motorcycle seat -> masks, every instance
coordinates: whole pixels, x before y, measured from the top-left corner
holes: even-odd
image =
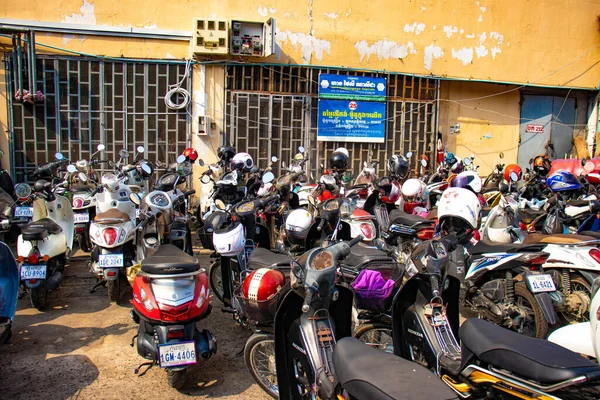
[[[404,359],[398,356],[375,349],[354,338],[348,337],[337,341],[333,355],[333,361],[336,375],[342,386],[353,398],[362,399],[451,399],[458,399],[457,395],[445,384],[430,371],[415,363]]]
[[[372,262],[383,261],[389,263],[393,263],[394,259],[390,257],[384,252],[378,249],[362,245],[358,245],[351,248],[351,252],[342,262],[342,264],[352,268],[360,269],[367,264]]]
[[[248,261],[248,265],[250,270],[257,270],[261,268],[282,267],[290,268],[290,265],[293,259],[287,255],[271,252],[270,250],[263,248],[259,247],[254,249],[250,256]]]
[[[408,226],[414,226],[422,224],[431,225],[433,226],[435,224],[433,220],[416,215],[408,214],[398,209],[394,209],[389,213],[390,223],[392,224],[396,224]]]
[[[55,222],[49,218],[44,218],[39,220],[32,222],[23,227],[21,231],[24,240],[42,240],[47,237],[51,234],[58,234],[62,232],[62,228]]]
[[[592,241],[597,239],[594,237],[584,235],[564,234],[557,234],[547,235],[539,233],[533,233],[527,235],[523,241],[524,244],[534,244],[538,243],[555,244],[576,244],[581,242]]]
[[[472,256],[479,255],[486,253],[505,253],[528,252],[538,252],[544,249],[545,245],[541,244],[529,244],[509,243],[507,244],[491,242],[481,240],[475,244],[472,248],[468,250]]]
[[[143,260],[141,264],[141,272],[152,275],[163,275],[186,274],[198,271],[201,267],[197,258],[189,255],[176,246],[171,244],[163,244],[157,249],[153,255]]]
[[[587,236],[589,236],[595,239],[600,239],[600,232],[590,231],[584,231],[580,233],[580,235]]]
[[[69,188],[69,190],[73,193],[91,192],[95,189],[89,185],[74,185]]]
[[[112,208],[105,212],[97,214],[94,219],[94,221],[110,220],[112,222],[116,220],[119,221],[128,221],[130,220],[129,215],[115,208]]]
[[[589,360],[578,354],[549,341],[525,336],[496,325],[486,320],[472,318],[466,320],[460,328],[459,335],[464,347],[480,360],[495,367],[505,369],[525,378],[545,384],[552,384],[583,376],[600,375],[600,365]]]

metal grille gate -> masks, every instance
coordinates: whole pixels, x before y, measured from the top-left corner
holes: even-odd
[[[373,150],[373,160],[379,160],[378,175],[383,176],[385,167],[385,161],[393,154],[413,152],[412,165],[416,170],[419,155],[426,154],[430,160],[434,160],[436,136],[436,106],[438,81],[434,79],[387,74],[374,74],[302,67],[287,67],[245,66],[232,65],[227,67],[227,99],[226,116],[227,140],[239,151],[248,151],[259,165],[264,166],[273,154],[287,163],[295,153],[299,145],[303,145],[309,152],[308,168],[313,177],[317,177],[320,163],[326,164],[327,157],[338,147],[347,147],[352,158],[352,168],[355,173],[361,170],[363,161],[367,161],[369,152]],[[386,140],[383,144],[359,143],[317,142],[318,76],[320,72],[359,75],[384,76],[388,79]],[[279,172],[277,163],[275,173]]]
[[[147,149],[144,157],[155,163],[173,162],[189,144],[191,130],[188,113],[184,110],[171,110],[166,107],[163,98],[170,85],[180,82],[186,73],[185,64],[146,62],[101,61],[83,58],[40,56],[36,60],[36,79],[38,87],[46,97],[45,102],[37,104],[15,102],[12,95],[8,97],[13,176],[19,183],[27,180],[26,170],[31,170],[41,163],[54,160],[54,153],[61,152],[72,161],[88,157],[98,144],[105,143],[106,149],[101,158],[117,161],[119,149],[126,148],[132,152],[141,144]],[[16,71],[10,57],[6,57],[8,93],[14,95],[13,75]],[[183,83],[183,88],[191,91],[191,75]]]

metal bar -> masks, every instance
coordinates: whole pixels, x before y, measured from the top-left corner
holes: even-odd
[[[93,25],[56,23],[4,18],[0,18],[0,30],[27,32],[27,29],[22,28],[23,26],[43,32],[105,36],[153,39],[184,41],[189,41],[193,36],[191,31],[160,30],[143,28],[139,28],[105,27]]]
[[[148,115],[144,115],[143,122],[144,131],[143,138],[143,145],[147,150],[148,146],[147,140],[149,135],[145,134],[148,132]],[[144,73],[143,77],[144,81],[144,89],[147,90],[149,81],[148,80],[149,68],[149,64],[144,64],[143,73]],[[148,96],[144,96],[143,106],[144,108],[144,112],[147,113],[148,111]],[[133,148],[136,148],[138,144],[134,142],[135,144]],[[114,68],[113,70],[113,84],[114,82]],[[135,134],[134,139],[135,141]],[[135,149],[134,150],[135,155]],[[113,94],[114,96],[114,91]]]
[[[22,63],[22,57],[21,50],[22,46],[21,41],[21,37],[19,34],[17,37],[17,66],[18,78],[19,86],[16,91],[19,91],[19,97],[22,101],[23,86]]]
[[[37,92],[36,75],[36,62],[35,39],[35,33],[32,29],[29,34],[30,38],[29,45],[30,48],[31,66],[30,74],[32,75],[32,83],[30,91],[34,96]]]
[[[54,92],[55,99],[54,103],[55,111],[55,120],[56,142],[56,151],[58,151],[61,145],[62,141],[62,136],[60,114],[60,82],[59,78],[60,74],[59,70],[60,64],[58,59],[55,59],[53,64],[54,64],[54,85],[55,89]]]

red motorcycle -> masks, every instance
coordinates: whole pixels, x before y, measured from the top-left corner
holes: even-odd
[[[134,279],[133,288],[133,309],[130,316],[139,326],[136,343],[138,354],[151,361],[141,365],[153,366],[157,364],[166,370],[169,385],[175,388],[181,388],[185,383],[188,367],[197,363],[199,359],[208,360],[217,350],[217,342],[213,334],[206,329],[199,331],[196,326],[197,322],[207,317],[211,311],[207,274],[200,266],[198,259],[187,254],[174,245],[164,244],[159,247],[153,255],[143,260],[140,271]]]

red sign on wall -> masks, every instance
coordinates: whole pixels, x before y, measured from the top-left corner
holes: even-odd
[[[543,133],[544,129],[544,125],[528,124],[526,127],[526,132],[529,133]]]

